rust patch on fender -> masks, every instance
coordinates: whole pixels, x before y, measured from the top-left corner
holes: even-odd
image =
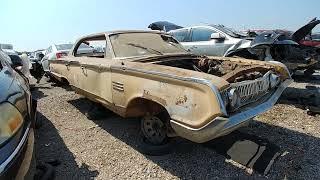
[[[178,105],[181,105],[185,103],[188,99],[186,95],[185,95],[181,97],[178,97],[176,103],[174,104]]]

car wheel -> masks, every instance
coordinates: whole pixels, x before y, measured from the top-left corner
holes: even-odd
[[[161,156],[169,154],[173,151],[173,148],[175,143],[174,139],[169,139],[163,144],[159,145],[155,145],[148,141],[144,135],[142,135],[139,139],[138,148],[139,152],[140,152],[147,155],[154,156]]]
[[[165,143],[168,138],[167,135],[167,129],[165,123],[157,116],[149,115],[151,116],[146,116],[142,118],[141,125],[141,129],[144,136],[149,142],[155,145],[160,145]]]
[[[167,128],[165,123],[163,119],[165,119],[160,117],[162,116],[160,116],[150,115],[143,117],[141,121],[141,128],[142,136],[140,139],[141,143],[140,144],[140,148],[142,152],[142,153],[155,156],[164,155],[169,153],[173,150],[172,149],[173,140],[168,137],[167,134]]]

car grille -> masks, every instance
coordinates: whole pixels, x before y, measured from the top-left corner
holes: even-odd
[[[255,101],[260,98],[264,95],[268,93],[270,90],[270,78],[269,78],[272,71],[268,71],[264,76],[254,80],[242,81],[243,82],[233,83],[232,82],[231,87],[236,89],[239,94],[240,98],[241,106],[243,106],[254,101]]]

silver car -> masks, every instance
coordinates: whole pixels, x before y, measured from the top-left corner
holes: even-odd
[[[49,61],[58,59],[68,55],[68,54],[70,50],[73,46],[73,44],[53,44],[47,48],[44,56],[41,61],[43,68],[43,69],[46,73],[49,72]],[[80,46],[81,51],[86,52],[93,52],[94,50],[94,48],[87,45],[83,43]]]
[[[201,55],[218,56],[226,56],[231,53],[235,49],[242,47],[246,48],[250,46],[251,41],[246,34],[239,32],[221,25],[204,25],[200,26],[197,26],[178,29],[167,32],[174,36],[186,49],[195,54]]]

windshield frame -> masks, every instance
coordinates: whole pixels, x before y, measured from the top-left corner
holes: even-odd
[[[145,57],[160,56],[173,55],[182,54],[187,54],[185,55],[191,54],[185,49],[184,49],[182,45],[171,35],[167,33],[160,32],[144,31],[136,31],[138,32],[132,31],[128,32],[124,32],[110,33],[107,34],[108,37],[107,40],[110,45],[112,57],[114,59],[135,59],[141,57],[141,58]],[[161,52],[162,54],[160,55],[160,53],[153,53],[141,55],[131,56],[117,56],[115,51],[115,47],[111,39],[113,38],[111,37],[115,35],[126,34],[156,34],[160,36],[166,36],[172,38],[174,42],[170,43],[171,42],[166,42],[172,46],[174,46],[174,48],[181,49],[181,52],[171,53],[167,53]],[[175,42],[176,43],[175,45],[171,44]],[[148,48],[150,47],[145,47]]]

